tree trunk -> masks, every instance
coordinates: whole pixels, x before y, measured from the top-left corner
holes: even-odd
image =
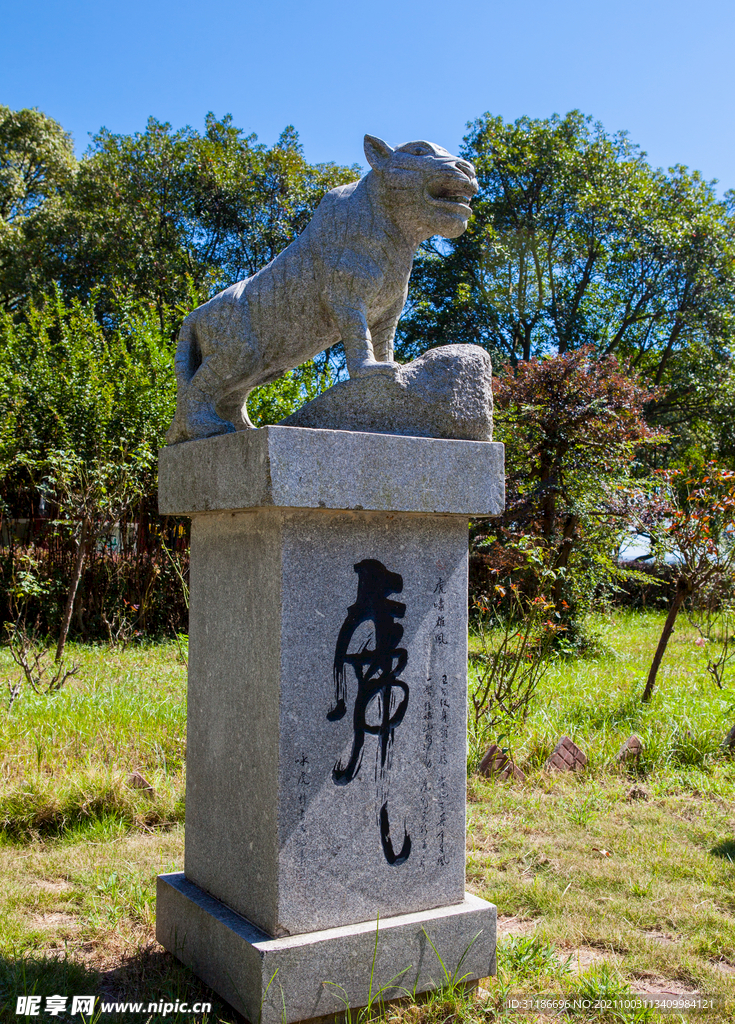
[[[642,697],[642,702],[649,702],[652,695],[658,670],[673,629],[676,618],[684,601],[691,591],[691,583],[686,577],[680,576],[677,582],[676,592],[661,634]]]
[[[89,523],[87,519],[83,519],[80,534],[72,577],[69,586],[64,613],[62,620],[60,634],[56,650],[55,661],[59,662],[62,657],[74,609],[75,600],[88,551],[90,534]]]
[[[575,538],[575,534],[579,523],[579,516],[571,515],[567,518],[564,528],[562,539],[554,566],[555,570],[565,569],[568,564]],[[556,613],[561,616],[563,612],[562,602],[563,598],[562,575],[558,574],[554,584],[553,594]]]
[[[684,322],[680,310],[677,314],[667,345],[663,353],[655,375],[654,382],[656,387],[660,386],[663,376],[665,368],[683,327]]]

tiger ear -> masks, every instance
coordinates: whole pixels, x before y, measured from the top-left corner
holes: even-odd
[[[364,138],[364,152],[369,164],[375,171],[379,172],[384,169],[394,151],[387,143],[376,137],[366,134]]]

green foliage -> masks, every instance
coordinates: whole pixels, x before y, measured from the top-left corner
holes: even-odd
[[[2,584],[5,598],[3,614],[66,635],[80,579],[91,610],[97,601],[117,601],[118,607],[103,603],[95,609],[98,631],[125,618],[126,577],[147,577],[142,594],[151,593],[151,571],[159,577],[159,597],[166,592],[165,579],[174,575],[167,565],[154,570],[146,509],[155,509],[156,455],[173,412],[175,389],[168,329],[161,330],[157,316],[148,303],[127,303],[115,325],[108,324],[96,313],[93,296],[89,301],[65,300],[59,291],[45,301],[30,305],[21,319],[0,313],[0,456],[3,535]],[[134,564],[112,557],[100,575],[100,556],[111,549],[113,531],[128,548],[128,522],[137,536]],[[127,594],[128,602],[138,606],[136,617],[145,622],[145,597]],[[172,579],[175,594],[179,585]]]
[[[733,221],[711,185],[681,166],[666,173],[651,168],[625,133],[608,134],[601,125],[576,111],[540,121],[523,117],[511,125],[488,113],[471,124],[461,153],[475,164],[481,191],[473,202],[474,218],[466,234],[448,245],[428,244],[420,264],[413,292],[414,304],[405,326],[405,338],[413,345],[440,335],[449,340],[475,341],[513,363],[556,350],[561,353],[592,343],[600,354],[632,357],[660,383],[670,358],[697,339],[717,340],[731,323]]]
[[[500,971],[512,975],[519,981],[537,976],[563,977],[570,972],[571,956],[562,961],[553,945],[539,936],[509,936],[498,944],[498,966]]]
[[[290,371],[277,380],[254,389],[248,400],[248,412],[251,420],[256,427],[277,423],[295,411],[334,383],[334,375],[328,359],[321,357]]]
[[[163,446],[175,403],[171,334],[173,321],[167,313],[162,328],[157,308],[146,300],[125,300],[114,319],[100,313],[94,293],[88,300],[65,299],[58,288],[48,299],[30,304],[21,318],[0,312],[0,495],[4,526],[0,578],[4,599],[0,614],[58,635],[71,625],[75,634],[125,642],[138,632],[186,631],[185,577],[188,570],[187,539],[175,523],[162,523],[156,514],[157,452]],[[258,424],[278,421],[332,382],[332,370],[325,357],[253,392],[251,410]],[[75,600],[84,606],[72,623],[71,616]],[[80,595],[70,594],[78,568]]]
[[[37,255],[29,243],[37,220],[44,210],[55,206],[72,185],[76,168],[71,138],[58,123],[35,109],[12,110],[0,104],[0,304],[14,309],[25,300],[28,284],[33,278]]]
[[[358,177],[358,170],[329,164],[310,165],[305,161],[296,131],[288,126],[270,149],[234,126],[229,115],[219,120],[209,113],[203,135],[189,127],[175,130],[168,124],[150,118],[145,131],[120,136],[103,129],[94,137],[61,204],[51,205],[36,221],[30,241],[41,269],[27,285],[32,294],[58,280],[64,292],[86,298],[95,292],[97,305],[115,316],[124,300],[145,299],[154,303],[163,326],[166,308],[177,308],[182,314],[224,286],[251,275],[267,263],[304,228],[325,191]]]
[[[35,109],[12,110],[0,104],[0,218],[4,225],[16,224],[29,216],[45,201],[57,193],[71,182],[75,166],[71,137],[57,122]]]
[[[600,587],[610,586],[619,575],[616,559],[621,537],[629,526],[622,497],[633,484],[637,453],[644,446],[658,443],[662,438],[647,427],[643,418],[643,404],[652,397],[650,391],[621,368],[614,357],[594,360],[589,347],[562,355],[528,361],[495,377],[496,438],[505,442],[508,471],[506,509],[493,523],[491,534],[475,530],[475,549],[482,557],[483,574],[473,573],[473,588],[489,594],[497,583],[507,588],[518,584],[529,599],[542,592],[542,570],[554,575],[546,594],[553,604],[556,624],[564,627],[567,644],[577,644],[579,616],[588,610]],[[541,554],[535,565],[527,558],[528,537]]]
[[[680,165],[666,171],[653,168],[625,133],[611,134],[590,118],[576,111],[542,120],[522,118],[511,124],[489,113],[469,124],[461,154],[475,164],[480,187],[468,231],[455,241],[429,240],[417,258],[397,349],[406,358],[440,342],[474,342],[487,348],[502,366],[590,345],[598,357],[613,355],[630,364],[652,384],[665,386],[647,413],[674,432],[677,452],[693,444],[712,455],[733,457],[735,430],[731,403],[720,389],[732,390],[732,346],[735,339],[735,225],[731,197],[720,201],[712,184]]]
[[[6,502],[12,487],[31,480],[38,485],[48,476],[51,492],[72,475],[95,468],[124,465],[143,478],[151,479],[153,457],[162,443],[165,429],[173,413],[175,398],[171,345],[150,308],[142,303],[127,305],[116,328],[108,331],[96,313],[93,301],[66,300],[58,290],[53,297],[29,308],[26,316],[17,323],[7,314],[0,315],[0,468],[3,472]]]

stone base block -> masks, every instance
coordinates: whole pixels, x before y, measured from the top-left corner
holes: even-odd
[[[157,886],[157,940],[253,1024],[289,1024],[344,1012],[346,1001],[354,1009],[368,1004],[373,957],[372,997],[380,990],[383,1001],[440,987],[445,978],[444,969],[469,982],[495,973],[496,906],[468,893],[461,904],[358,924],[272,939],[186,878],[183,872],[159,876]]]

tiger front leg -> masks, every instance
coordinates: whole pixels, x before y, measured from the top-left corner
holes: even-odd
[[[394,339],[398,321],[405,304],[405,294],[402,294],[385,314],[376,322],[371,325],[370,330],[375,358],[379,362],[394,363]]]
[[[338,326],[344,347],[347,367],[350,378],[374,374],[393,374],[398,366],[392,362],[376,360],[372,338],[368,325],[365,309],[342,306],[331,310]]]

